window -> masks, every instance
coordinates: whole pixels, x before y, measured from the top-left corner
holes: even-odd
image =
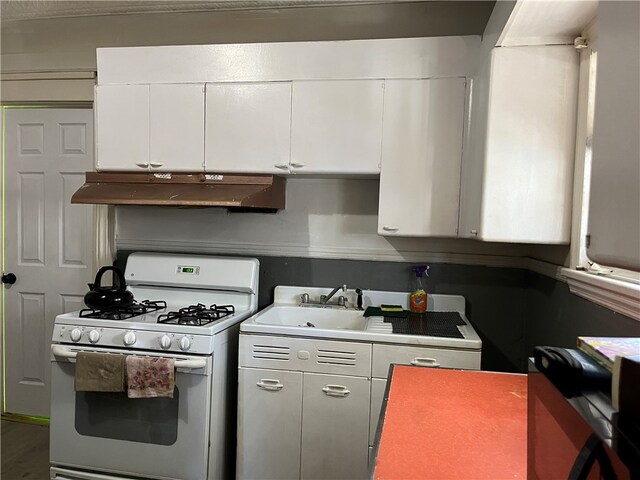
[[[563,271],[573,292],[640,321],[640,151],[639,147],[640,115],[640,21],[640,8],[638,2],[604,2],[599,4],[597,24],[589,28],[590,46],[581,51],[580,83],[574,190],[574,212],[571,254],[571,268]]]

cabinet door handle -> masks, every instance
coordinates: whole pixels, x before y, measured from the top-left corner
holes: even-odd
[[[156,162],[152,162],[150,163],[151,167],[156,168],[162,167],[165,164],[157,162]]]
[[[400,230],[399,229],[399,227],[389,226],[384,226],[382,227],[384,231],[388,231],[392,232]]]
[[[255,384],[261,389],[269,391],[281,391],[284,386],[279,380],[275,379],[262,379]]]
[[[326,395],[330,396],[341,397],[345,397],[351,393],[346,386],[340,385],[328,384],[323,387],[322,390]]]
[[[148,162],[143,162],[139,163],[134,164],[142,168],[148,168],[149,164]]]
[[[440,365],[435,358],[415,357],[414,359],[410,361],[410,364],[415,366],[426,367],[439,367]]]
[[[289,165],[287,164],[277,164],[273,167],[280,169],[288,169],[289,167]]]
[[[295,168],[301,168],[305,166],[305,164],[303,163],[292,162],[290,165]]]

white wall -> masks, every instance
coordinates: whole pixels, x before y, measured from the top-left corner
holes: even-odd
[[[265,10],[174,13],[156,13],[103,16],[91,16],[3,22],[1,31],[2,41],[1,72],[96,70],[95,48],[100,47],[171,45],[332,40],[437,36],[448,35],[481,35],[492,7],[491,2],[409,2],[411,3],[309,8],[290,8]]]
[[[357,179],[314,179],[288,178],[286,208],[276,214],[230,213],[221,208],[187,209],[156,207],[117,207],[117,244],[119,249],[168,250],[208,253],[237,253],[269,255],[402,261],[439,261],[457,263],[514,265],[513,259],[493,256],[519,257],[525,254],[527,247],[522,245],[492,244],[456,239],[389,238],[377,236],[378,181]]]
[[[335,40],[481,34],[491,9],[481,2],[416,2],[414,3],[270,10],[126,15],[3,22],[0,67],[3,72],[96,71],[95,48],[105,46],[167,45],[320,40]],[[527,255],[529,247],[524,245],[492,244],[452,239],[387,239],[376,234],[377,201],[378,182],[374,180],[318,180],[290,179],[288,183],[288,204],[286,210],[275,215],[228,214],[222,209],[185,210],[154,208],[118,208],[118,244],[120,248],[171,249],[262,253],[407,260],[420,258],[468,263],[510,263],[511,259]],[[514,2],[501,2],[498,6],[507,18]],[[77,100],[87,100],[85,89],[77,92]],[[499,27],[491,34],[496,37]]]

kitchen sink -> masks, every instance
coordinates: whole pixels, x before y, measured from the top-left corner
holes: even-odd
[[[363,311],[351,309],[320,308],[316,307],[284,306],[274,305],[261,312],[254,317],[255,323],[265,325],[271,325],[291,327],[312,328],[330,330],[365,330],[367,326],[367,318],[363,317]]]
[[[407,292],[388,292],[368,290],[361,290],[360,297],[354,289],[340,292],[347,307],[339,307],[337,301],[331,298],[332,288],[277,286],[274,292],[274,303],[240,324],[240,333],[244,335],[274,335],[303,338],[314,338],[328,340],[344,340],[360,342],[401,344],[446,348],[480,350],[482,342],[464,315],[465,309],[465,300],[462,296],[433,294],[428,297],[427,309],[431,311],[452,312],[459,312],[465,323],[457,327],[462,334],[462,338],[450,338],[442,336],[417,335],[400,331],[394,333],[392,323],[387,321],[381,316],[363,317],[364,311],[355,309],[359,303],[365,310],[368,306],[384,304],[400,305],[406,309],[409,295]],[[333,300],[330,307],[320,304],[323,298]],[[314,302],[310,305],[303,305],[304,300]]]

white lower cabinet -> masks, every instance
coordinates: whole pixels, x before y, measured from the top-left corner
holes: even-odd
[[[377,427],[385,393],[390,363],[432,367],[437,366],[476,370],[480,368],[481,351],[406,345],[398,345],[291,337],[241,334],[239,345],[239,387],[237,479],[335,479],[364,480],[367,476]]]
[[[367,475],[370,397],[370,382],[368,378],[261,369],[240,367],[239,374],[238,442],[237,477],[243,479],[364,479]]]
[[[301,479],[363,479],[367,477],[368,461],[369,410],[370,400],[370,380],[366,378],[305,373],[303,383],[302,449],[301,458]]]
[[[251,368],[239,368],[239,385],[237,478],[244,479],[279,480],[300,478],[301,427],[302,415],[302,372],[283,371]]]
[[[443,367],[470,370],[480,370],[481,352],[427,347],[418,347],[394,345],[373,345],[372,360],[371,401],[369,443],[370,447],[374,444],[376,432],[386,389],[390,364],[403,365],[410,365],[431,368]]]

